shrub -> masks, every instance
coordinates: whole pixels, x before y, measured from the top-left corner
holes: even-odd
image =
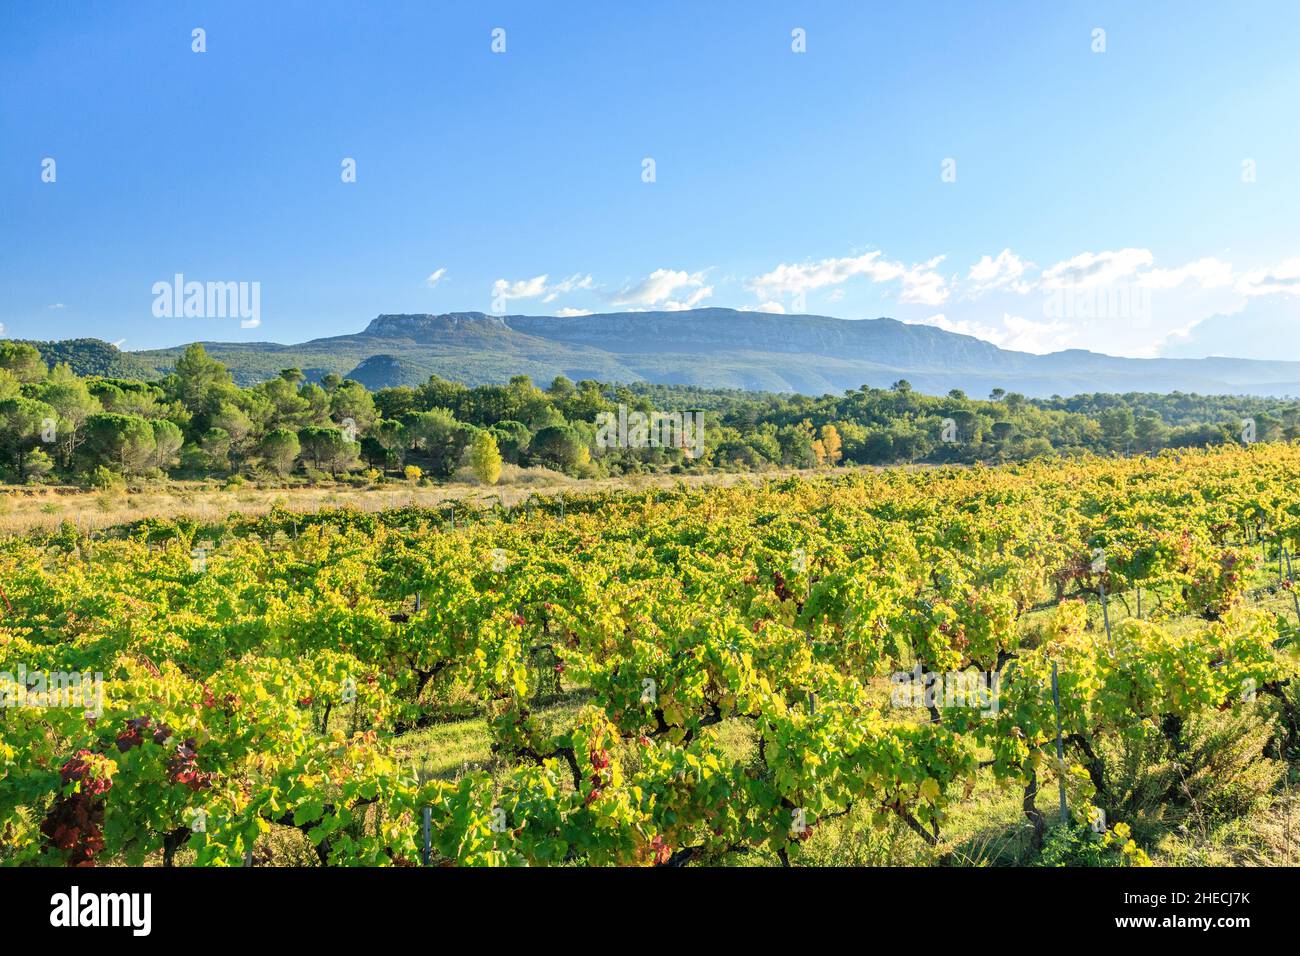
[[[1151,866],[1150,858],[1132,840],[1129,825],[1119,822],[1103,834],[1096,833],[1087,824],[1071,823],[1050,829],[1047,833],[1040,855],[1033,865],[1057,867],[1063,866],[1115,867],[1138,866]]]
[[[1264,755],[1273,737],[1273,722],[1254,713],[1237,711],[1219,714],[1189,722],[1182,731],[1179,750],[1153,726],[1148,734],[1124,737],[1104,749],[1112,814],[1130,821],[1142,837],[1182,825],[1205,827],[1243,815],[1265,802],[1282,775],[1285,765]]]
[[[112,493],[120,493],[125,491],[126,485],[124,476],[100,464],[92,472],[89,479],[90,487],[100,491]]]

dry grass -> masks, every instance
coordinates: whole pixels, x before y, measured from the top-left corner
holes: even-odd
[[[491,486],[459,481],[435,485],[417,485],[401,480],[358,487],[345,484],[309,487],[281,487],[250,483],[232,488],[204,482],[163,482],[127,492],[92,492],[70,487],[0,486],[0,535],[16,534],[35,529],[55,530],[65,520],[89,531],[150,518],[172,518],[184,516],[213,521],[231,512],[257,516],[278,506],[302,513],[346,506],[369,512],[405,507],[436,507],[453,502],[469,507],[514,506],[533,496],[671,487],[680,483],[692,487],[755,483],[800,472],[791,468],[755,473],[717,473],[697,475],[642,475],[602,479],[577,480],[547,469],[524,469],[506,465],[499,484]]]

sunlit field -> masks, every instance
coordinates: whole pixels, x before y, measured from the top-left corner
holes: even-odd
[[[31,864],[291,866],[346,865],[1283,865],[1295,862],[1296,658],[1300,605],[1290,583],[1300,534],[1299,447],[1263,445],[1146,458],[1054,460],[996,467],[896,469],[608,487],[517,487],[456,498],[457,488],[312,491],[286,495],[260,489],[176,491],[97,526],[41,510],[46,526],[12,532],[0,545],[0,662],[8,705],[0,711],[0,862]]]

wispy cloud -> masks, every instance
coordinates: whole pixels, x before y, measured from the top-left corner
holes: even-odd
[[[446,267],[440,267],[428,276],[425,281],[425,285],[430,288],[436,287],[441,280],[445,277],[447,271]]]
[[[550,286],[543,301],[548,303],[553,301],[561,294],[568,293],[578,289],[589,290],[593,288],[593,280],[591,275],[576,274]]]
[[[504,279],[495,280],[492,287],[492,299],[507,301],[520,299],[535,298],[544,294],[548,277],[546,273],[529,279],[511,281]]]
[[[505,301],[543,297],[544,302],[549,303],[555,300],[559,295],[580,289],[588,290],[593,288],[594,283],[591,275],[577,274],[550,284],[548,274],[543,274],[529,279],[511,281],[504,279],[495,280],[492,287],[492,296],[494,300]]]
[[[1139,275],[1137,281],[1140,286],[1152,289],[1173,289],[1187,282],[1194,282],[1202,288],[1217,288],[1231,285],[1233,281],[1233,267],[1228,263],[1214,257],[1204,257],[1174,269],[1153,268]]]
[[[1245,296],[1252,297],[1275,294],[1300,295],[1300,258],[1289,258],[1271,267],[1249,271],[1242,275],[1236,284],[1236,290]]]
[[[928,325],[950,332],[972,336],[1010,350],[1042,354],[1068,347],[1076,332],[1068,323],[1061,321],[1034,321],[1004,312],[1000,325],[996,326],[968,320],[949,320],[945,314],[936,314],[909,324]]]
[[[617,307],[654,308],[665,311],[678,311],[693,308],[713,294],[713,286],[705,284],[704,272],[691,273],[661,268],[651,273],[644,279],[615,293],[609,297],[610,304]]]
[[[1029,292],[1032,285],[1024,279],[1025,274],[1030,265],[1009,249],[1004,249],[995,257],[985,255],[971,267],[966,277],[966,281],[970,287],[967,291],[967,295],[972,297],[984,294],[994,290],[1005,289],[1021,294]]]
[[[896,282],[900,284],[899,301],[930,305],[942,304],[949,296],[946,279],[935,270],[944,259],[942,255],[909,267],[900,262],[885,259],[881,251],[877,250],[851,257],[827,258],[813,262],[780,264],[773,269],[749,281],[746,288],[758,295],[763,302],[777,301],[786,296],[798,298],[811,291],[841,284],[860,277],[875,283]]]
[[[1062,289],[1068,287],[1083,289],[1106,286],[1134,275],[1154,263],[1154,256],[1149,249],[1127,248],[1119,250],[1096,253],[1084,252],[1058,263],[1043,271],[1040,282],[1041,287],[1047,289]]]

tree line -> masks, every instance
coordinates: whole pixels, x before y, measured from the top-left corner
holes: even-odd
[[[1092,453],[1134,454],[1243,441],[1243,420],[1252,421],[1248,440],[1289,441],[1300,438],[1300,401],[1182,394],[1085,395],[1037,400],[999,389],[983,400],[955,390],[938,397],[915,392],[906,381],[819,397],[645,384],[621,385],[557,377],[544,389],[521,375],[504,384],[468,386],[434,376],[422,385],[371,390],[332,373],[315,382],[295,367],[248,388],[235,385],[228,370],[196,344],[188,348],[167,376],[155,381],[75,374],[67,364],[52,364],[30,343],[0,342],[0,473],[7,482],[69,481],[105,485],[142,477],[205,478],[256,477],[292,481],[448,480],[458,476],[496,484],[504,466],[544,467],[576,477],[601,477],[643,472],[878,464],[1025,460],[1045,455]],[[621,409],[641,414],[703,412],[705,422],[703,447],[631,441],[632,447],[607,447],[597,422]]]

